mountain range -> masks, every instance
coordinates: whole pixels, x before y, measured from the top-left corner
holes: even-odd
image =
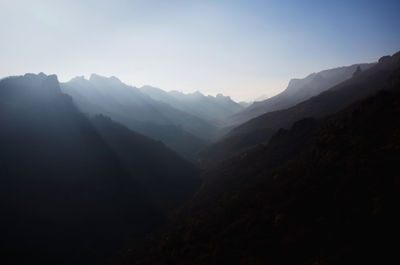
[[[312,93],[309,91],[324,91],[319,94],[288,108],[269,112],[249,120],[230,130],[222,139],[208,147],[199,154],[199,161],[204,164],[214,164],[231,157],[255,145],[262,143],[267,143],[271,136],[281,128],[289,128],[294,122],[307,117],[320,118],[334,113],[354,102],[372,94],[376,92],[386,85],[388,76],[392,75],[394,64],[383,63],[379,63],[371,68],[371,64],[365,66],[364,71],[360,70],[356,75],[326,90],[314,87],[315,83],[310,87],[304,87],[302,93],[296,93],[304,95]],[[340,72],[345,68],[340,68],[327,71]],[[271,102],[275,98],[270,98],[266,102]],[[349,69],[358,69],[353,66]],[[335,74],[327,75],[328,76],[335,76]],[[400,56],[396,54],[394,58]],[[328,86],[324,85],[325,89]]]
[[[374,65],[374,63],[369,64],[357,64],[349,66],[330,69],[322,71],[317,73],[313,73],[302,79],[291,79],[286,89],[282,92],[274,96],[261,101],[257,101],[244,110],[230,117],[233,124],[240,124],[268,112],[286,109],[319,94],[340,83],[352,77],[358,68],[363,71],[368,69]]]
[[[399,236],[397,211],[399,186],[400,138],[400,52],[392,56],[383,57],[378,64],[314,98],[296,106],[298,120],[272,134],[267,144],[261,139],[257,145],[207,170],[203,175],[204,183],[196,194],[174,217],[164,229],[139,242],[109,264],[360,264],[374,264],[389,263],[397,259],[397,245],[392,241]],[[268,124],[270,115],[266,114],[258,119],[256,124]]]
[[[218,127],[222,127],[231,124],[226,124],[226,120],[227,118],[244,109],[244,107],[238,103],[234,102],[231,98],[219,94],[215,97],[211,96],[206,96],[197,91],[190,94],[186,94],[176,91],[167,92],[161,89],[149,86],[145,86],[139,89],[154,99],[168,104],[205,120]]]
[[[75,78],[68,82],[61,84],[62,91],[72,97],[75,103],[81,111],[90,115],[100,114],[104,114],[136,131],[155,139],[163,141],[166,145],[173,149],[185,157],[192,157],[201,149],[205,146],[211,136],[216,130],[215,126],[197,117],[177,109],[166,103],[154,100],[136,88],[125,84],[115,77],[106,78],[98,75],[92,74],[89,81],[82,77]],[[180,142],[185,140],[185,146]]]
[[[168,92],[149,86],[138,88],[124,84],[116,77],[104,77],[94,74],[88,79],[78,77],[61,84],[56,75],[35,74],[7,77],[0,80],[0,230],[1,260],[2,264],[323,264],[391,263],[396,258],[397,212],[399,183],[400,131],[400,52],[390,56],[383,56],[377,63],[360,64],[325,70],[300,79],[291,80],[286,91],[246,107],[223,95],[206,96],[198,92],[187,94],[175,91]]]
[[[104,116],[88,117],[77,109],[71,97],[63,93],[56,76],[41,74],[5,78],[0,81],[0,185],[1,236],[2,260],[5,264],[85,264],[104,259],[123,246],[128,241],[154,229],[165,221],[167,213],[187,200],[200,184],[199,171],[196,167],[179,156],[162,143],[136,133]]]

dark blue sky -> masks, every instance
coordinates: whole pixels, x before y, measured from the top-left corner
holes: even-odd
[[[0,44],[0,77],[31,72],[56,73],[62,81],[78,75],[88,75],[93,72],[107,76],[114,75],[127,83],[138,86],[148,84],[168,90],[176,89],[188,92],[199,90],[209,94],[224,93],[238,100],[250,100],[262,95],[272,95],[285,88],[290,78],[303,77],[312,72],[355,63],[376,61],[380,56],[400,51],[400,1],[320,1],[308,0],[284,1],[231,1],[121,0],[108,1],[102,0],[22,0],[6,1],[0,0],[0,33],[2,37]]]

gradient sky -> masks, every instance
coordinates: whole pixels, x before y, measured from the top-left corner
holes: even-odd
[[[96,73],[107,76],[118,76],[123,82],[136,86],[147,84],[165,89],[192,92],[198,90],[206,94],[224,93],[236,100],[251,100],[262,95],[273,95],[285,88],[290,78],[303,77],[310,73],[333,67],[362,62],[373,62],[383,55],[392,54],[400,49],[400,1],[350,1],[307,0],[279,1],[231,1],[118,0],[8,0],[0,0],[0,77],[23,74],[27,72],[56,73],[61,81],[66,81],[73,77]]]

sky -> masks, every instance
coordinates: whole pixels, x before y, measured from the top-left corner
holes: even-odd
[[[157,0],[0,0],[0,77],[33,73],[57,74],[60,81],[67,81],[76,76],[89,77],[91,73],[117,77],[125,83],[135,86],[150,85],[164,89],[188,92],[200,91],[205,94],[223,93],[238,101],[250,101],[262,96],[271,96],[283,90],[291,78],[302,78],[313,72],[340,66],[377,61],[381,56],[392,54],[400,50],[400,1],[356,0],[339,1],[321,0],[266,1],[204,0],[199,1]]]

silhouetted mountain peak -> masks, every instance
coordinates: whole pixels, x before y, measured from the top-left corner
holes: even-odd
[[[49,76],[45,76],[43,80],[43,86],[48,88],[51,89],[56,89],[57,91],[57,92],[61,93],[61,91],[57,76],[55,75],[47,75]]]
[[[399,62],[400,60],[400,51],[392,55],[392,60],[396,61],[394,62]]]
[[[26,90],[31,92],[31,96],[35,96],[35,98],[47,98],[52,95],[62,93],[59,84],[58,79],[56,75],[47,75],[42,72],[38,74],[28,73],[23,76],[14,76],[3,79],[2,80],[8,89],[12,89],[17,90],[21,93]]]
[[[378,62],[381,63],[383,63],[387,61],[391,60],[391,56],[387,55],[388,56],[384,56],[380,58]]]
[[[205,97],[201,92],[197,90],[197,91],[194,92],[189,95],[191,95],[196,98],[201,98]]]
[[[119,84],[123,84],[117,77],[113,76],[109,77],[105,77],[94,73],[93,72],[88,80],[96,84],[99,83],[110,84],[114,85]]]
[[[110,76],[112,77],[109,77],[109,79],[115,82],[117,82],[122,83],[119,78],[118,78],[114,76]]]
[[[310,83],[311,80],[315,80],[317,75],[318,74],[314,73],[307,76],[307,77],[303,79],[295,78],[290,80],[288,85],[286,89],[285,88],[285,92],[296,92],[300,91],[303,87],[305,85],[309,83]]]
[[[55,74],[49,75],[47,75],[42,72],[38,73],[40,74],[28,73],[27,73],[23,76],[17,76],[11,77],[9,78],[14,78],[23,77],[27,79],[33,80],[42,80],[49,79],[56,80],[58,83],[58,79],[56,75]]]
[[[272,97],[262,101],[257,101],[244,110],[232,116],[231,122],[234,124],[239,124],[263,114],[278,110],[282,110],[294,106],[299,103],[319,94],[346,80],[351,78],[357,67],[360,67],[360,70],[364,71],[376,64],[371,63],[369,64],[356,64],[348,66],[334,68],[311,74],[302,79],[296,78],[290,80],[287,88],[280,93]]]
[[[221,93],[218,93],[215,98],[217,101],[221,102],[232,101],[232,100],[229,96],[225,96]]]
[[[38,75],[39,77],[44,78],[47,76],[47,75],[42,72],[41,71]]]
[[[382,63],[395,62],[393,63],[400,61],[400,51],[396,53],[391,56],[390,55],[382,56],[379,60],[378,62],[382,64]]]
[[[74,86],[81,88],[79,89],[89,88],[94,89],[94,85],[87,79],[83,76],[79,76],[75,77],[66,83]],[[68,91],[63,91],[68,94],[69,94],[69,89]]]
[[[71,79],[70,81],[84,81],[82,80],[89,81],[84,77],[86,76],[81,75],[83,76],[77,76]]]
[[[154,100],[162,102],[202,119],[211,124],[218,126],[225,124],[225,119],[231,115],[243,109],[243,106],[235,102],[229,97],[219,94],[215,96],[210,95],[206,96],[198,91],[191,93],[185,93],[174,90],[167,92],[161,89],[149,86],[144,86],[140,88],[141,92],[149,96]],[[210,138],[208,133],[207,139]]]

